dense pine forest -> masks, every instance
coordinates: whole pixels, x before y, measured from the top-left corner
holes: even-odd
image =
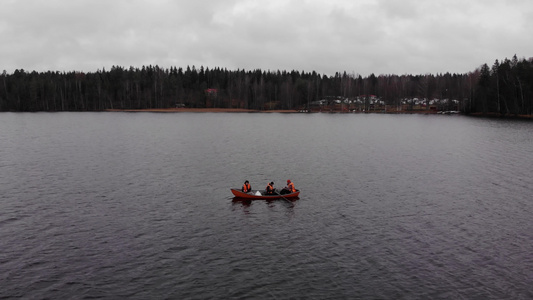
[[[370,111],[375,108],[405,110],[457,110],[467,113],[495,113],[505,115],[531,115],[533,106],[533,59],[518,59],[515,54],[512,59],[496,60],[492,66],[485,64],[476,70],[465,74],[385,75],[363,77],[353,73],[337,73],[333,76],[320,75],[315,72],[296,71],[234,70],[189,66],[185,68],[150,66],[124,68],[118,66],[93,72],[29,72],[17,69],[13,74],[1,73],[0,111],[100,111],[110,109],[145,109],[182,107],[201,108],[241,108],[262,110],[279,109],[311,109],[318,104],[325,105],[340,103],[344,109],[358,109],[362,111]]]

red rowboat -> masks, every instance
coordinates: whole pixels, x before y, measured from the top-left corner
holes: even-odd
[[[299,196],[300,191],[296,189],[296,192],[281,195],[277,190],[275,194],[271,195],[267,195],[265,190],[253,190],[249,193],[245,193],[243,192],[239,189],[231,189],[231,191],[234,195],[237,198],[248,199],[252,200],[253,199],[257,199],[257,200],[261,199],[265,200],[272,199],[294,198]]]

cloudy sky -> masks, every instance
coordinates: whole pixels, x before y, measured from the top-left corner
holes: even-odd
[[[370,74],[388,74],[465,73],[474,70],[484,63],[491,65],[495,59],[511,58],[515,54],[520,58],[533,57],[533,0],[280,0],[21,0],[0,0],[0,69],[12,73],[16,69],[43,71],[94,71],[115,65],[140,67],[151,64],[166,68],[171,67],[202,66],[211,68],[315,71],[328,75],[345,71],[366,76]]]

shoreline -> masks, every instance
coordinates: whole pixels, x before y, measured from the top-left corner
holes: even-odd
[[[129,112],[136,113],[134,112],[179,113],[255,113],[330,113],[335,113],[346,114],[350,113],[357,114],[424,114],[442,114],[442,112],[438,112],[434,110],[418,110],[386,111],[368,111],[370,112],[354,111],[328,110],[313,110],[309,111],[295,110],[262,110],[233,108],[156,108],[151,109],[107,109],[102,111],[107,112]],[[533,115],[503,115],[495,113],[489,113],[485,114],[481,113],[473,113],[467,114],[459,113],[468,116],[486,118],[516,119],[527,120],[533,120]]]
[[[146,112],[149,113],[259,113],[308,114],[320,113],[331,114],[406,114],[429,115],[439,114],[448,115],[456,115],[456,114],[473,117],[495,119],[522,120],[533,121],[533,114],[525,115],[521,114],[517,115],[513,114],[485,113],[478,112],[472,113],[465,113],[454,111],[450,112],[445,111],[425,110],[411,110],[389,111],[379,110],[362,112],[364,111],[343,111],[334,109],[314,110],[309,111],[303,110],[261,110],[234,108],[152,108],[150,109],[108,109],[92,111],[92,112],[117,112],[140,113]],[[0,111],[0,113],[10,112],[14,113],[21,112],[60,112],[58,111]],[[83,111],[64,111],[67,112],[85,112]]]
[[[256,110],[252,109],[230,108],[160,108],[156,109],[107,109],[103,112],[151,112],[174,113],[187,112],[210,113],[359,113],[363,114],[365,113],[388,114],[437,114],[437,111],[391,111],[387,112],[381,111],[372,111],[368,112],[356,111],[327,110],[313,110],[309,111],[295,110]]]
[[[108,112],[159,112],[170,113],[189,112],[212,113],[220,113],[218,112],[227,113],[270,113],[297,113],[297,110],[256,110],[250,109],[228,108],[161,108],[159,109],[107,109],[103,111]]]

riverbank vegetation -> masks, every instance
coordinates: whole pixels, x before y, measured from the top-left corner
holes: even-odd
[[[140,68],[115,66],[108,70],[103,69],[95,72],[65,72],[51,71],[43,72],[16,70],[11,75],[4,71],[0,76],[0,111],[96,111],[124,109],[207,108],[233,108],[259,110],[354,111],[460,111],[465,113],[511,115],[531,115],[533,107],[533,59],[518,59],[515,54],[511,59],[496,60],[490,68],[486,63],[471,72],[462,74],[386,75],[371,75],[364,77],[354,73],[337,73],[331,77],[313,72],[298,71],[232,70],[216,68],[188,66],[184,69],[175,67],[144,66]]]

